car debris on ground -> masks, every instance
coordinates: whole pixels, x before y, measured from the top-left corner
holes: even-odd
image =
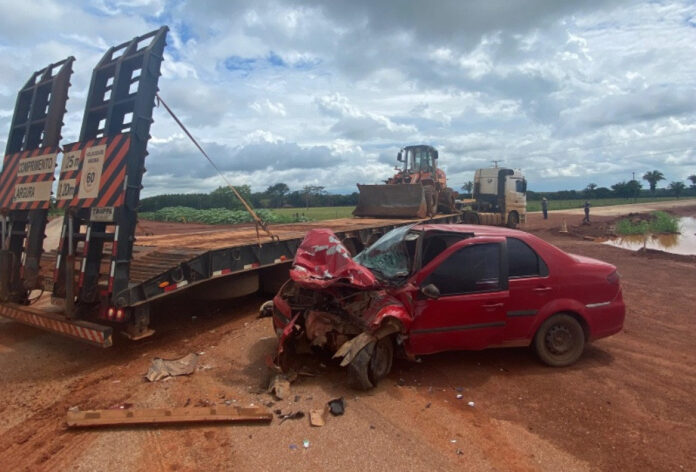
[[[290,392],[290,380],[284,375],[280,374],[273,377],[270,382],[267,391],[268,393],[272,393],[276,398],[277,400],[281,400],[289,396]]]
[[[310,418],[310,425],[316,427],[321,427],[325,425],[325,420],[327,409],[326,407],[322,409],[316,409],[310,410],[309,416]]]
[[[170,359],[154,358],[145,376],[146,379],[151,382],[155,382],[169,377],[192,374],[195,370],[198,364],[198,355],[195,353],[191,353],[179,359]]]
[[[345,402],[342,396],[336,399],[330,400],[328,403],[329,410],[333,416],[339,416],[344,414],[345,410]]]

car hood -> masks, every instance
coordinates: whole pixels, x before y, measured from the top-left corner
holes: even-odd
[[[357,288],[372,289],[379,287],[380,283],[372,272],[352,259],[350,253],[337,236],[330,229],[315,229],[308,232],[297,251],[290,272],[291,279],[298,284],[309,288],[320,289],[339,284],[346,284]]]

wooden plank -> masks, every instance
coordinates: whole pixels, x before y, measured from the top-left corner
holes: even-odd
[[[72,427],[84,427],[125,425],[186,423],[209,422],[242,422],[257,421],[271,422],[273,415],[267,408],[258,407],[221,406],[219,407],[187,407],[160,409],[106,410],[89,410],[85,411],[69,410],[67,414],[67,426]]]

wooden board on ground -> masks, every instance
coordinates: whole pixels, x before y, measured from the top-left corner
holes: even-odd
[[[188,407],[157,409],[109,410],[89,410],[85,411],[69,410],[67,414],[67,426],[74,427],[114,426],[123,425],[158,424],[210,422],[248,422],[252,421],[265,422],[271,422],[273,415],[267,408],[259,407],[219,406],[221,407]]]

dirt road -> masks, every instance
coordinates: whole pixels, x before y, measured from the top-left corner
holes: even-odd
[[[274,400],[260,389],[268,377],[265,361],[275,342],[269,320],[254,318],[262,298],[250,297],[224,307],[180,306],[162,310],[156,336],[137,344],[123,341],[110,350],[102,351],[8,321],[0,320],[0,462],[3,470],[349,470],[693,470],[696,464],[696,404],[696,351],[692,337],[696,327],[696,267],[694,263],[657,255],[641,256],[557,232],[564,218],[572,228],[578,216],[553,213],[548,221],[531,214],[526,228],[566,250],[612,262],[619,267],[628,311],[624,332],[591,345],[576,366],[559,370],[542,366],[527,348],[441,354],[423,358],[421,363],[397,361],[390,377],[371,393],[355,393],[344,384],[344,372],[332,366],[319,367],[320,376],[300,378],[293,386],[290,400],[277,401],[269,408],[290,411],[318,408],[332,398],[343,396],[348,404],[344,417],[330,417],[323,428],[310,428],[307,418],[268,425],[161,427],[135,427],[104,430],[67,430],[63,422],[68,407],[107,408],[132,402],[133,408],[215,404],[265,404]],[[175,357],[192,352],[201,353],[199,369],[194,375],[150,384],[142,379],[153,357]],[[679,210],[696,215],[694,208]]]

